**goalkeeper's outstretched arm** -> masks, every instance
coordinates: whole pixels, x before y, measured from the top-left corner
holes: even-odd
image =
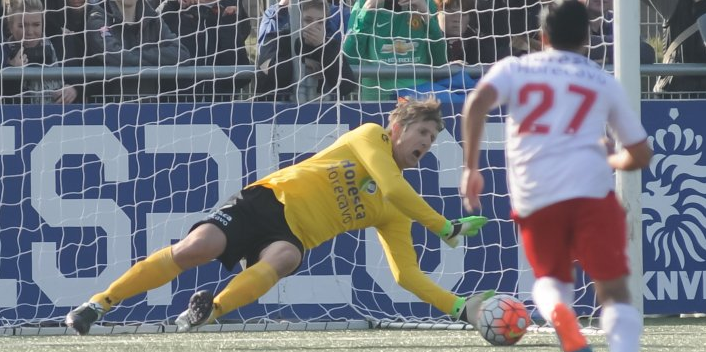
[[[458,296],[438,285],[422,272],[419,266],[417,255],[414,249],[410,232],[412,223],[402,217],[377,227],[379,237],[393,276],[397,284],[426,302],[455,319],[475,325],[475,317],[482,301],[490,296],[494,295],[494,291],[483,292],[467,298]]]
[[[454,307],[464,300],[438,285],[422,272],[419,266],[417,255],[413,247],[411,232],[411,223],[405,219],[400,219],[377,227],[379,237],[395,282],[418,297],[446,314],[453,315]]]

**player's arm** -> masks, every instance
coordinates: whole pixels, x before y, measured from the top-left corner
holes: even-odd
[[[465,165],[461,188],[461,192],[464,197],[464,205],[470,211],[476,208],[480,207],[479,195],[483,188],[484,182],[483,178],[479,171],[479,162],[480,144],[488,112],[495,104],[499,94],[493,85],[486,83],[481,83],[473,93],[467,98],[462,111],[462,130]]]
[[[623,149],[618,152],[608,156],[608,163],[613,169],[629,171],[641,169],[649,165],[653,152],[646,140],[633,145],[623,147]]]
[[[483,178],[479,171],[479,162],[480,144],[487,115],[490,110],[509,101],[513,74],[513,67],[519,63],[519,59],[515,57],[507,57],[495,64],[481,79],[475,90],[468,96],[462,111],[462,133],[464,145],[464,169],[461,181],[461,193],[464,198],[464,205],[469,212],[480,206],[479,196],[484,184]]]
[[[614,93],[609,94],[612,104],[607,121],[609,129],[619,142],[623,145],[624,148],[615,153],[608,154],[608,162],[611,167],[615,169],[628,171],[640,169],[649,165],[653,152],[647,141],[647,134],[640,122],[639,116],[628,104],[627,96],[621,86],[614,82],[613,87]]]
[[[455,310],[465,302],[465,300],[440,287],[421,271],[419,267],[417,256],[413,246],[411,234],[411,222],[400,215],[399,218],[377,227],[379,237],[393,276],[395,280],[401,287],[414,294],[422,300],[432,305],[444,313],[455,315]]]

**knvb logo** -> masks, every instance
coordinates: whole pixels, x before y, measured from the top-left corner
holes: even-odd
[[[643,221],[645,228],[645,235],[654,252],[654,260],[669,266],[673,263],[684,269],[689,261],[704,262],[706,255],[706,185],[706,161],[702,160],[703,137],[692,130],[673,123],[666,129],[657,130],[653,136],[649,137],[649,142],[655,153],[649,168],[651,175],[645,185],[646,189],[643,195]],[[679,118],[678,109],[672,109],[669,116],[673,119]]]

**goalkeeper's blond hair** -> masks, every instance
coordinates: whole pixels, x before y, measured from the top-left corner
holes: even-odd
[[[441,115],[440,102],[434,96],[429,96],[423,100],[417,100],[410,97],[398,99],[397,107],[389,114],[388,120],[389,124],[387,128],[389,130],[394,123],[398,123],[405,129],[411,124],[417,122],[429,121],[430,120],[436,122],[438,131],[444,130],[444,123]]]

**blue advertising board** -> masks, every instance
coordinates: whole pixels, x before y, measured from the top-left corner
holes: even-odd
[[[667,314],[689,312],[706,312],[706,159],[704,155],[704,137],[706,133],[706,101],[644,101],[642,105],[643,123],[648,132],[654,155],[650,168],[642,172],[643,189],[642,199],[643,213],[643,294],[646,313]]]
[[[116,104],[72,109],[59,106],[2,106],[0,122],[0,319],[8,326],[45,320],[58,321],[72,308],[102,290],[130,266],[148,254],[183,237],[191,225],[242,187],[274,170],[306,157],[332,143],[337,136],[366,122],[383,123],[394,104],[313,104],[301,106],[259,103],[226,103],[213,105],[175,104]],[[687,312],[706,295],[703,260],[706,255],[704,195],[705,163],[700,154],[706,122],[698,119],[699,102],[644,102],[644,120],[660,163],[644,173],[644,225],[645,313]],[[232,320],[283,319],[301,320],[394,319],[399,317],[438,318],[444,315],[395,285],[373,230],[344,234],[308,253],[298,273],[287,278],[257,301],[225,317]],[[443,287],[463,295],[486,289],[515,293],[529,292],[519,276],[527,274],[517,242],[517,231],[509,217],[509,203],[505,179],[502,118],[493,118],[487,127],[482,163],[486,180],[482,214],[491,219],[481,235],[467,240],[465,248],[451,249],[416,224],[412,234],[422,269]],[[462,156],[458,116],[461,106],[444,106],[446,128],[418,169],[406,170],[405,176],[433,207],[450,219],[463,215],[458,189]],[[184,309],[191,294],[198,289],[220,290],[239,269],[229,273],[216,262],[184,272],[174,282],[122,302],[104,318],[109,321],[162,321],[174,317]],[[593,305],[592,295],[580,295],[582,304]],[[674,105],[679,110],[679,118],[670,117]]]

